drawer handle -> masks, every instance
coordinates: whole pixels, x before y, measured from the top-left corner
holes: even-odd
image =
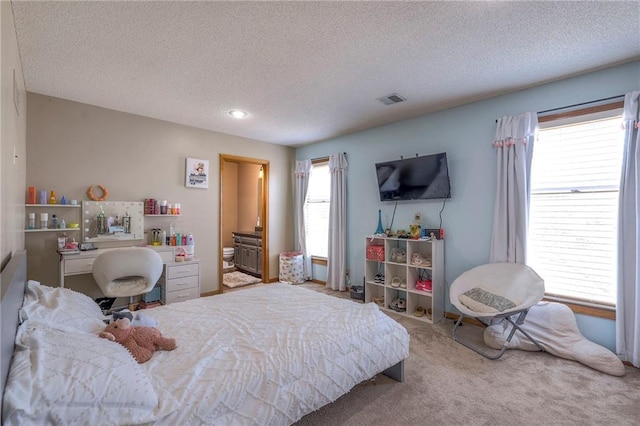
[[[174,284],[177,286],[182,286],[189,285],[189,282],[178,282]]]
[[[187,294],[185,295],[179,295],[176,297],[181,298],[186,298],[190,296],[191,295]]]

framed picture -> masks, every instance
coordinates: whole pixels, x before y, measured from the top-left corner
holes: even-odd
[[[195,188],[208,188],[209,162],[208,160],[196,159],[186,157],[185,176],[185,186]]]

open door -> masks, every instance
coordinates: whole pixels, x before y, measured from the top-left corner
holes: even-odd
[[[225,269],[229,272],[228,263],[224,258],[229,256],[230,249],[234,247],[233,256],[233,264],[237,266],[237,270],[261,278],[263,282],[268,282],[269,273],[268,268],[268,189],[269,161],[265,160],[221,154],[220,159],[220,190],[219,257],[218,262],[219,294],[224,291],[223,281]],[[242,241],[234,241],[233,233],[243,236]]]

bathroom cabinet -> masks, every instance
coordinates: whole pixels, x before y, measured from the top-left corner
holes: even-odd
[[[262,276],[262,237],[261,233],[249,232],[233,232],[234,242],[234,258],[235,266],[237,269],[255,276]]]

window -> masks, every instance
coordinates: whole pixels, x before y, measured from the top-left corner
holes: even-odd
[[[581,115],[541,123],[539,137],[534,147],[532,163],[528,250],[528,264],[544,278],[547,296],[589,306],[604,307],[616,306],[616,268],[618,195],[622,162],[623,138],[621,127],[621,111],[608,109],[595,114]]]
[[[328,258],[328,233],[330,201],[330,174],[328,160],[325,160],[313,162],[310,175],[306,202],[304,208],[306,240],[308,252],[310,256]]]

